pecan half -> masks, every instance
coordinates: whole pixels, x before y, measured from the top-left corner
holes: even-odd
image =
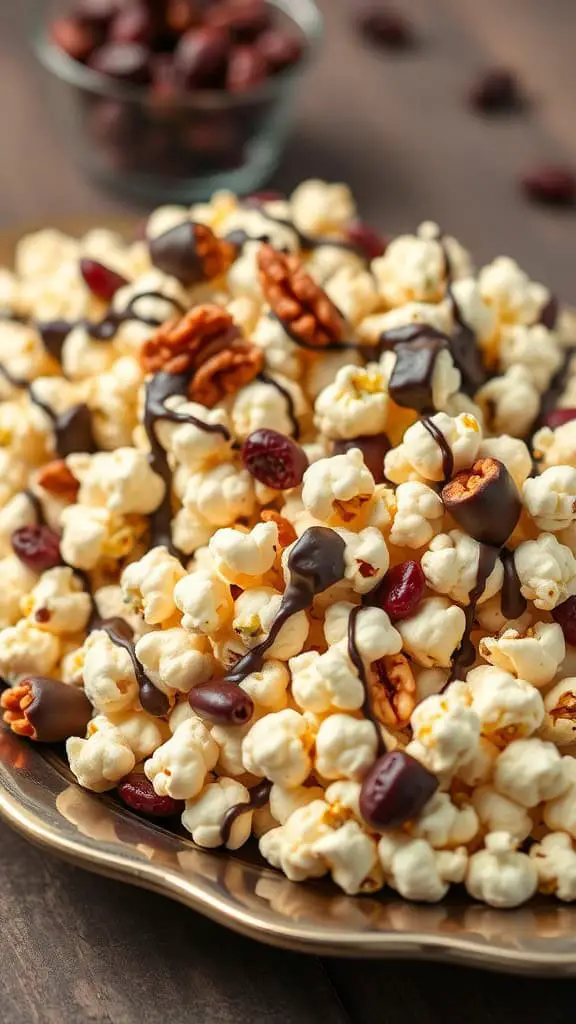
[[[369,684],[373,712],[381,723],[391,728],[401,729],[408,723],[416,703],[416,685],[410,664],[404,654],[400,653],[396,655],[386,656],[373,663],[372,668],[375,675]]]
[[[40,469],[37,481],[40,486],[49,493],[71,503],[75,503],[80,487],[80,483],[69,469],[64,460],[58,459],[48,463]]]
[[[285,548],[297,540],[297,534],[292,524],[278,512],[272,509],[264,509],[261,514],[261,518],[263,522],[275,522],[278,528],[278,542],[281,548]]]
[[[233,394],[251,381],[261,372],[264,366],[264,353],[256,346],[240,340],[234,340],[230,347],[213,355],[201,363],[190,384],[188,391],[190,399],[203,405],[211,409],[219,401],[228,395]]]
[[[34,739],[36,738],[36,730],[26,716],[26,708],[33,702],[33,696],[29,683],[24,683],[3,692],[0,698],[0,705],[4,710],[3,719],[13,732],[19,735]]]
[[[291,337],[313,348],[322,348],[342,340],[346,329],[346,321],[325,293],[312,279],[297,256],[287,255],[276,250],[266,243],[261,246],[258,255],[259,277],[263,293],[270,306]]]
[[[204,304],[191,309],[180,318],[167,321],[143,344],[140,354],[140,363],[146,372],[154,373],[162,370],[168,373],[181,373],[197,366],[207,357],[228,347],[235,338],[239,337],[239,332],[229,314],[223,309],[215,304]]]

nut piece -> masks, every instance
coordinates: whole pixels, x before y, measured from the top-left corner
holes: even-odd
[[[168,373],[179,374],[196,367],[214,355],[229,347],[240,335],[230,315],[222,308],[214,304],[204,304],[191,309],[180,318],[167,321],[143,345],[140,354],[140,364],[146,372],[155,373],[161,370]]]
[[[292,524],[274,509],[264,509],[261,514],[261,520],[264,522],[273,522],[277,525],[278,531],[278,543],[281,548],[284,549],[297,540],[297,534]]]
[[[407,725],[416,704],[416,684],[410,664],[404,654],[400,654],[385,656],[371,665],[377,677],[369,682],[372,710],[378,721],[389,728],[400,729]]]
[[[342,341],[346,328],[346,321],[328,297],[306,272],[299,258],[276,251],[271,245],[264,243],[258,252],[258,264],[260,281],[263,292],[273,311],[288,333],[294,340],[312,348],[321,348]]]
[[[37,481],[38,485],[51,494],[71,503],[75,503],[80,489],[80,483],[72,473],[64,460],[58,459],[46,464],[40,469]]]
[[[499,547],[503,545],[515,528],[521,513],[521,501],[516,487],[506,467],[499,460],[487,457],[476,461],[471,468],[457,473],[442,489],[441,496],[445,507],[459,526],[473,538],[479,542]]]
[[[264,368],[264,352],[256,346],[241,340],[234,340],[228,348],[206,359],[194,375],[188,390],[190,399],[210,409],[226,396],[234,393],[254,379]]]
[[[185,221],[149,241],[150,256],[153,264],[165,273],[178,279],[186,288],[205,280],[211,281],[225,273],[237,256],[236,245],[216,237],[208,226],[190,221]]]
[[[0,698],[0,705],[4,710],[4,720],[14,733],[41,742],[61,742],[71,736],[84,736],[87,726],[92,714],[92,706],[82,690],[49,677],[34,676],[26,679],[19,685],[3,692]]]

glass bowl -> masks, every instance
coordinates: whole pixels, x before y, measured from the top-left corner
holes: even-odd
[[[191,202],[207,199],[216,189],[227,188],[241,195],[257,190],[278,166],[292,122],[296,90],[316,51],[322,36],[322,18],[313,0],[268,0],[280,23],[293,23],[304,41],[304,54],[296,65],[276,75],[252,91],[233,94],[220,90],[199,90],[164,99],[155,98],[147,87],[123,83],[94,71],[73,59],[50,41],[47,29],[49,22],[69,9],[69,4],[55,2],[34,44],[40,62],[52,75],[56,109],[69,134],[72,147],[81,165],[99,182],[143,200],[155,202]]]

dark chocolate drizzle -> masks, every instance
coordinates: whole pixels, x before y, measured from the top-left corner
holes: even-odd
[[[479,548],[477,576],[477,581],[469,596],[469,603],[464,610],[466,619],[464,633],[460,644],[453,659],[449,678],[443,689],[451,682],[457,678],[461,669],[466,668],[474,662],[476,651],[471,639],[471,632],[474,624],[477,604],[486,586],[487,581],[495,566],[499,553],[499,549],[480,543]]]
[[[444,482],[450,480],[453,474],[454,462],[452,451],[448,442],[444,434],[430,418],[426,417],[421,420],[422,425],[432,437],[437,444],[442,454],[442,467]]]
[[[118,617],[100,621],[98,628],[103,630],[114,644],[127,652],[131,661],[139,690],[140,701],[144,709],[153,716],[160,717],[166,714],[170,708],[170,703],[167,696],[156,687],[145,673],[136,655],[132,629],[128,623]]]
[[[55,438],[56,451],[61,458],[76,452],[93,452],[97,450],[92,428],[91,414],[87,406],[83,403],[72,406],[61,414],[57,414],[49,405],[36,396],[32,383],[25,379],[16,377],[2,364],[0,364],[0,373],[10,385],[20,390],[26,390],[31,402],[43,411],[51,420]]]
[[[453,279],[452,267],[444,237],[441,233],[437,239],[443,252],[446,282],[446,295],[450,302],[455,325],[455,329],[450,338],[450,344],[453,360],[460,372],[462,380],[461,385],[463,391],[471,397],[487,381],[488,375],[482,361],[481,354],[478,348],[476,335],[464,319],[452,289]]]
[[[244,814],[264,807],[268,801],[272,785],[270,781],[265,779],[261,782],[249,790],[249,800],[231,806],[226,812],[222,821],[220,829],[220,836],[222,844],[226,845],[229,840],[233,826],[236,820]]]
[[[294,401],[292,396],[288,390],[284,387],[275,379],[265,373],[260,373],[257,379],[264,383],[274,387],[281,394],[285,401],[289,418],[292,426],[292,435],[295,440],[299,440],[300,434],[300,425],[296,415]]]
[[[27,488],[22,492],[28,500],[31,505],[35,515],[37,524],[40,525],[44,525],[46,521],[41,501],[33,491]]]
[[[372,721],[376,729],[378,746],[376,756],[379,757],[387,751],[382,735],[379,722],[373,711],[369,685],[363,658],[358,648],[356,640],[356,625],[357,619],[364,606],[360,605],[352,609],[348,622],[348,655],[357,672],[364,691],[364,698],[361,710],[364,717]]]
[[[501,558],[504,571],[503,584],[501,594],[501,610],[506,619],[511,620],[519,618],[527,608],[527,602],[521,592],[521,585],[515,565],[514,552],[504,546],[501,552]]]
[[[291,550],[288,560],[289,580],[278,611],[267,637],[238,661],[225,677],[227,681],[239,685],[249,674],[261,671],[266,652],[271,648],[285,623],[294,615],[311,607],[314,597],[342,579],[345,573],[345,543],[335,531],[325,527],[311,527],[303,533]]]
[[[566,387],[566,383],[570,361],[576,354],[576,346],[571,346],[565,349],[562,363],[552,380],[549,387],[543,395],[541,399],[540,410],[536,426],[541,426],[545,423],[546,417],[557,407],[558,402]]]
[[[268,316],[277,321],[288,336],[296,345],[306,350],[319,354],[329,352],[348,350],[359,350],[358,342],[350,341],[330,342],[320,348],[306,342],[293,332],[287,324],[270,309]]]
[[[551,294],[549,299],[541,309],[536,323],[544,326],[550,330],[554,330],[557,325],[559,310],[559,305],[558,300],[554,294]]]

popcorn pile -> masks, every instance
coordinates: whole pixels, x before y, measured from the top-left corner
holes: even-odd
[[[114,791],[137,812],[181,821],[199,847],[238,849],[253,833],[266,860],[296,882],[329,874],[346,893],[374,892],[387,885],[409,900],[440,901],[454,882],[493,907],[514,907],[540,892],[576,899],[576,366],[570,313],[511,259],[501,256],[475,274],[463,246],[430,223],[383,246],[358,220],[348,187],[308,180],[289,197],[216,195],[205,206],[159,208],[148,220],[146,239],[128,244],[110,231],[94,230],[78,241],[48,230],[21,239],[12,271],[0,271],[0,572],[0,666],[4,720],[13,731],[37,742],[65,741],[71,769],[81,785],[95,792]]]

